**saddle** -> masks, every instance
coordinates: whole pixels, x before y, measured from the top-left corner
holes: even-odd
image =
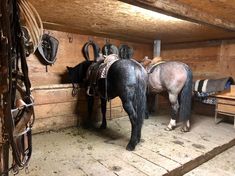
[[[38,51],[41,57],[42,61],[43,64],[47,65],[51,65],[55,63],[56,59],[57,50],[58,50],[59,41],[55,38],[47,34],[43,34],[41,43],[40,43],[38,47]]]
[[[133,48],[132,48],[125,44],[123,44],[119,46],[119,57],[122,59],[131,59],[133,56],[133,52],[134,54]]]
[[[88,69],[87,73],[88,87],[87,94],[91,96],[93,96],[97,94],[98,90],[98,81],[101,79],[106,79],[109,69],[112,65],[114,63],[118,60],[119,60],[118,55],[114,54],[110,54],[112,55],[107,56],[105,60],[103,60],[93,63]],[[105,81],[105,88],[107,85],[107,81]],[[107,98],[106,96],[105,98]]]
[[[105,56],[109,56],[107,55],[114,54],[119,55],[119,51],[117,47],[115,45],[108,43],[107,43],[103,46],[102,50],[102,54]]]

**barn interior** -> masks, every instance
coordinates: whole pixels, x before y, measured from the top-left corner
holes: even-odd
[[[82,128],[83,121],[87,116],[87,105],[86,90],[79,88],[77,96],[72,96],[73,86],[68,79],[67,66],[73,67],[85,60],[82,51],[84,44],[89,41],[95,41],[101,48],[108,42],[118,46],[126,44],[132,47],[134,52],[133,58],[138,61],[142,61],[145,57],[152,58],[159,56],[166,61],[179,61],[188,65],[192,70],[194,81],[208,79],[235,78],[235,2],[227,0],[206,0],[202,1],[190,0],[95,0],[66,0],[62,1],[50,0],[27,0],[34,6],[41,18],[43,25],[43,32],[56,38],[59,42],[55,63],[49,65],[45,65],[37,52],[27,57],[27,61],[32,94],[34,99],[35,122],[32,129],[33,134],[33,153],[28,175],[113,175],[146,175],[150,176],[161,175],[184,175],[224,151],[235,145],[233,118],[235,115],[235,92],[233,88],[220,92],[217,98],[222,100],[224,113],[220,116],[231,121],[218,124],[214,122],[218,104],[207,104],[194,100],[192,109],[193,125],[191,131],[187,133],[181,133],[178,128],[171,132],[165,131],[164,128],[169,121],[170,107],[168,98],[163,92],[156,97],[158,103],[154,107],[154,113],[144,123],[142,141],[135,151],[131,152],[124,150],[130,134],[130,122],[119,98],[115,98],[108,103],[107,108],[108,129],[106,131],[86,130]],[[92,116],[93,120],[99,123],[101,118],[100,105],[99,99],[97,98]],[[224,100],[224,95],[226,102],[229,98],[229,106]],[[25,175],[24,171],[20,171],[20,175]],[[223,174],[222,170],[216,174]],[[92,57],[93,53],[89,50]]]

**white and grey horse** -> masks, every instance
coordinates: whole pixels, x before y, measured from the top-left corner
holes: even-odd
[[[144,65],[148,72],[148,85],[149,89],[148,90],[152,93],[156,94],[164,91],[168,91],[169,100],[171,104],[171,118],[170,122],[165,130],[173,130],[176,126],[176,121],[178,114],[180,120],[184,122],[183,124],[182,131],[185,132],[189,131],[190,127],[191,108],[192,88],[192,72],[188,65],[184,63],[175,61],[163,61],[158,56],[152,60],[146,58],[142,63],[143,67]]]

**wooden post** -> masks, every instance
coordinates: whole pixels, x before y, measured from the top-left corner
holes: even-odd
[[[150,102],[151,101],[150,103],[152,105],[148,108],[150,108],[150,111],[155,112],[159,109],[158,104],[158,95],[156,94],[154,94],[149,96],[153,96],[155,98],[150,98]],[[160,57],[161,49],[161,40],[154,40],[153,53],[153,57]]]
[[[160,57],[161,47],[161,40],[154,40],[154,49],[153,53],[154,51],[153,56],[156,57]]]

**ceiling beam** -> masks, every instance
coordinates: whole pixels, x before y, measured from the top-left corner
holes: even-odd
[[[187,20],[194,22],[200,23],[201,24],[205,24],[218,27],[229,31],[235,31],[235,24],[225,19],[222,19],[217,16],[214,16],[205,12],[206,11],[201,11],[200,9],[194,8],[185,4],[180,3],[174,0],[175,1],[169,0],[119,0],[123,2],[124,2],[147,9],[155,11],[161,13],[165,14],[182,19]]]
[[[135,42],[142,43],[152,43],[153,40],[149,39],[127,35],[118,34],[114,33],[98,31],[94,32],[84,29],[82,29],[78,27],[67,25],[55,23],[43,21],[43,26],[45,29],[61,31],[71,33],[75,33],[83,35],[91,35],[108,38],[119,39],[119,40]]]

